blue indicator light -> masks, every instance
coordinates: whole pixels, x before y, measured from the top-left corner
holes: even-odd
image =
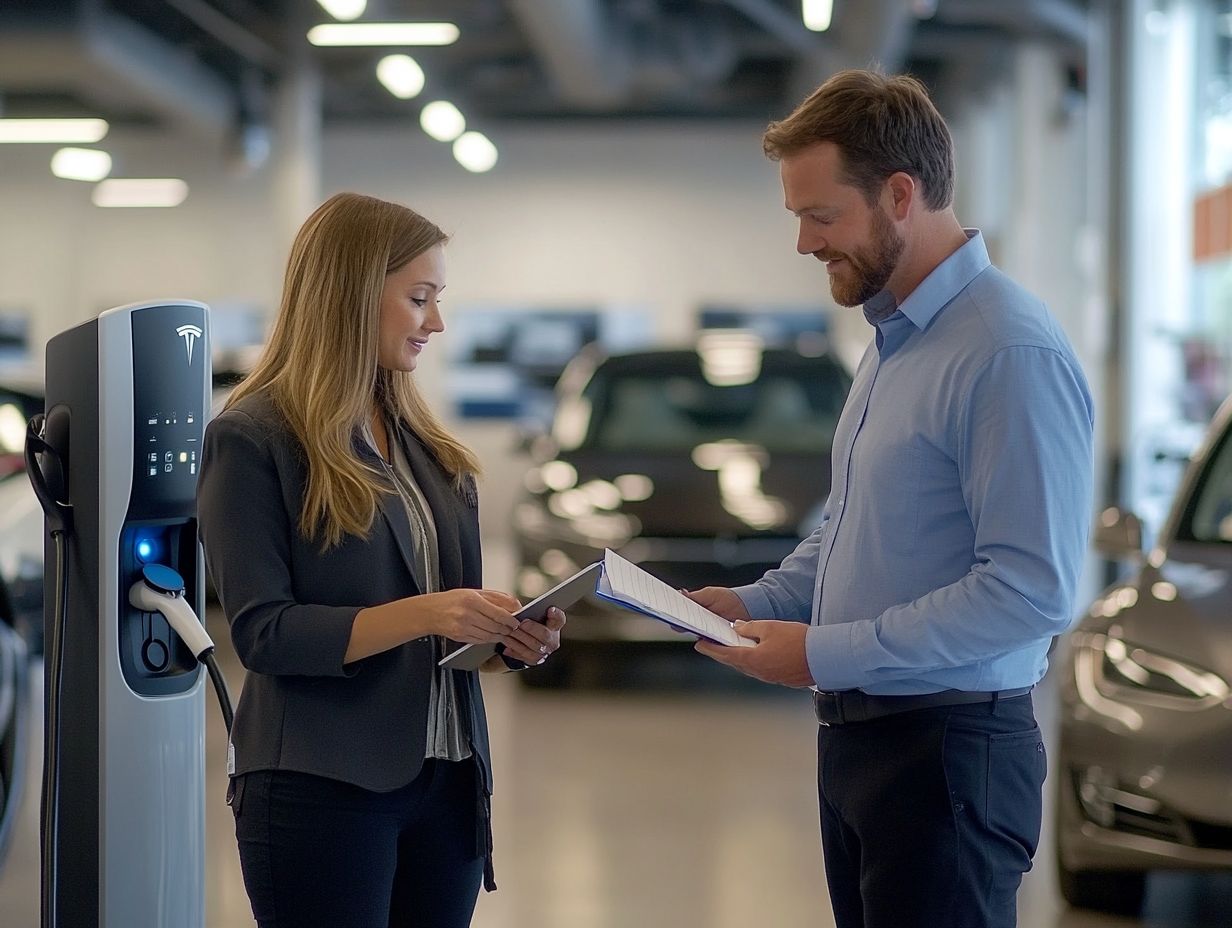
[[[146,540],[141,540],[137,546],[137,556],[143,560],[148,558],[152,552],[153,548],[150,542]]]

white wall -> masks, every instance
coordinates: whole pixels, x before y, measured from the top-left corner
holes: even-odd
[[[500,164],[488,175],[471,175],[456,164],[445,145],[431,141],[409,119],[405,129],[351,127],[326,133],[321,152],[321,197],[345,188],[398,199],[420,210],[451,232],[449,308],[477,304],[644,306],[654,311],[661,336],[680,339],[692,329],[694,312],[702,303],[828,306],[840,349],[852,364],[870,335],[860,312],[831,306],[824,268],[794,252],[795,222],[783,208],[776,166],[760,154],[761,123],[506,125],[485,126],[500,148]],[[50,335],[111,305],[177,294],[223,304],[276,305],[288,232],[303,217],[279,216],[289,201],[280,193],[274,164],[246,179],[229,173],[218,153],[169,143],[150,132],[114,132],[105,144],[116,158],[118,175],[183,175],[192,189],[185,204],[172,210],[103,210],[90,205],[88,184],[54,179],[46,168],[51,151],[42,145],[0,148],[0,310],[28,309],[36,350]],[[1081,180],[1071,128],[1047,128],[1057,89],[1034,78],[1047,72],[1047,62],[1021,68],[1022,89],[954,118],[959,151],[959,217],[970,224],[992,223],[994,254],[1007,270],[1048,299],[1081,349],[1085,342],[1073,256],[1083,198],[1068,195]],[[1017,132],[1004,140],[1007,111]]]
[[[404,130],[354,129],[327,132],[322,149],[322,197],[345,188],[405,201],[451,231],[449,308],[471,304],[632,305],[653,309],[662,336],[683,338],[692,328],[694,311],[703,303],[831,306],[824,270],[815,260],[794,254],[795,222],[783,208],[776,167],[760,154],[760,125],[653,126],[604,124],[586,128],[510,126],[489,127],[502,153],[498,167],[488,175],[472,175],[457,166],[447,147],[428,139],[410,122]],[[215,153],[170,146],[154,137],[115,133],[106,141],[124,175],[185,176],[192,192],[183,206],[169,210],[102,210],[89,204],[89,185],[53,178],[47,170],[50,149],[10,146],[0,154],[0,308],[29,308],[36,347],[56,332],[111,305],[176,294],[218,303],[275,305],[288,244],[272,169],[247,179],[230,176]],[[833,315],[847,342],[862,344],[868,333],[858,311],[841,310]],[[435,376],[436,367],[426,359],[425,374]]]
[[[458,166],[445,145],[425,141],[418,129],[330,132],[324,146],[323,192],[360,189],[410,204],[450,231],[448,305],[519,303],[567,308],[591,305],[644,306],[655,312],[659,335],[669,339],[685,338],[693,329],[695,310],[704,303],[767,305],[780,304],[832,306],[824,269],[814,260],[795,254],[795,221],[783,207],[776,166],[761,155],[761,125],[708,124],[681,128],[610,124],[579,128],[500,125],[489,132],[500,148],[500,163],[487,175],[470,175]],[[834,308],[830,317],[844,344],[856,343],[855,358],[869,333],[859,311]]]
[[[32,341],[37,355],[48,337],[113,305],[148,299],[178,296],[214,302],[273,302],[277,295],[285,246],[271,235],[271,186],[264,177],[238,178],[229,175],[216,155],[172,144],[157,134],[113,132],[104,145],[115,158],[117,176],[181,176],[189,182],[191,195],[175,209],[99,209],[89,202],[92,185],[53,178],[48,168],[51,146],[0,146],[0,311],[24,310],[30,312]]]

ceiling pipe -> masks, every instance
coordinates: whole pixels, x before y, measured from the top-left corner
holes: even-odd
[[[1090,24],[1087,12],[1071,0],[1035,0],[1029,3],[1006,3],[999,0],[945,0],[938,5],[935,17],[939,23],[961,26],[994,26],[1022,31],[1036,30],[1074,46],[1085,48],[1090,38]]]
[[[542,59],[560,98],[570,104],[586,109],[602,109],[623,103],[631,94],[634,72],[631,52],[627,41],[614,20],[606,16],[599,0],[508,0],[509,8],[533,48]]]
[[[616,6],[611,13],[600,0],[508,0],[509,8],[543,64],[561,101],[585,111],[618,110],[625,106],[697,99],[732,74],[738,59],[735,37],[728,24],[713,17],[674,17],[661,14],[654,4]]]
[[[193,134],[214,141],[225,137],[233,127],[238,107],[237,92],[215,72],[131,20],[89,1],[73,4],[54,4],[54,14],[42,19],[0,15],[0,85],[14,91],[68,91],[86,103],[138,118],[154,115]]]

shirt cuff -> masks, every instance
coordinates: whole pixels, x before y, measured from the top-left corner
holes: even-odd
[[[741,600],[752,619],[775,617],[773,605],[764,591],[756,583],[743,586],[731,588]]]
[[[829,691],[853,689],[867,682],[855,659],[852,637],[856,622],[810,627],[806,634],[806,656],[812,678],[819,689]]]

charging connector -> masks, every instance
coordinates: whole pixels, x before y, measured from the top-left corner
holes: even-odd
[[[185,643],[198,661],[206,667],[213,682],[228,732],[231,728],[233,717],[231,698],[224,679],[214,657],[214,644],[197,615],[184,597],[184,582],[180,574],[171,568],[160,564],[147,564],[142,567],[142,579],[135,582],[129,590],[129,602],[134,608],[147,613],[159,612],[170,626]]]

